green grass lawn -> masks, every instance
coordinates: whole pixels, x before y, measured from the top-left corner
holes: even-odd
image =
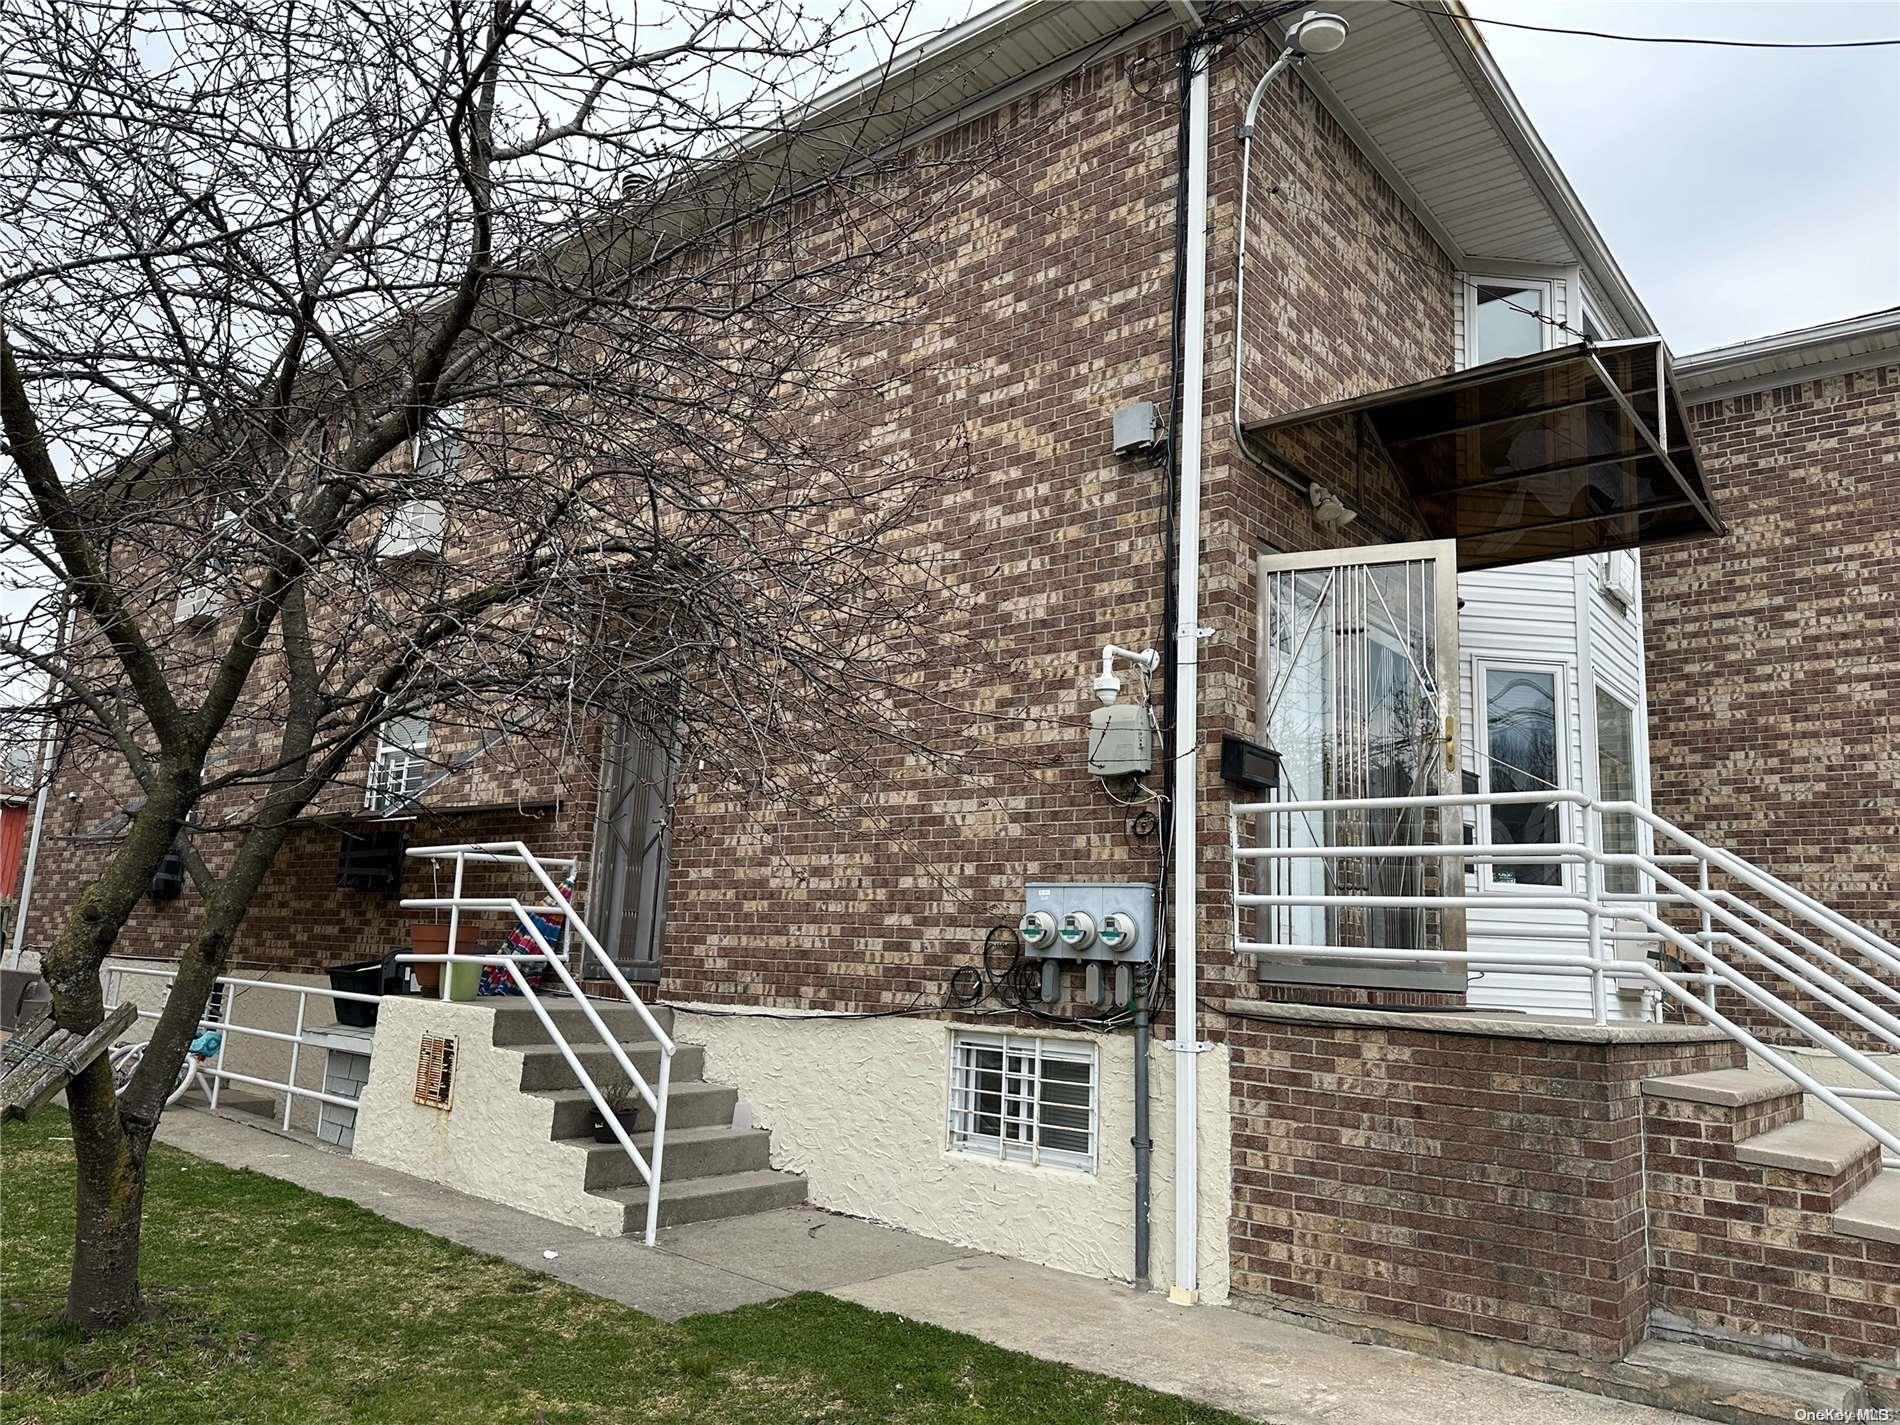
[[[60,1323],[72,1231],[70,1125],[51,1110],[0,1130],[0,1412],[7,1424],[219,1425],[229,1421],[549,1422],[627,1420],[719,1422],[1229,1422],[1234,1416],[1033,1358],[813,1293],[671,1325],[267,1176],[224,1168],[160,1146],[153,1154],[144,1233],[144,1278],[154,1320],[124,1332],[89,1337]]]

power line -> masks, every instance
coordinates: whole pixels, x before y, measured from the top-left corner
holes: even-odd
[[[1636,43],[1783,50],[1808,50],[1888,47],[1900,45],[1900,38],[1885,38],[1827,41],[1787,41],[1644,35],[1544,25],[1467,15],[1461,16],[1409,0],[1391,0],[1395,4],[1439,20],[1454,22],[1461,18],[1473,23],[1545,33]]]

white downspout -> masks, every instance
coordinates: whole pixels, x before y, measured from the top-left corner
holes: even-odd
[[[1210,55],[1201,50],[1191,65],[1187,154],[1187,205],[1179,505],[1177,525],[1178,615],[1173,676],[1175,702],[1172,831],[1174,1002],[1175,1108],[1175,1263],[1170,1300],[1184,1305],[1198,1301],[1198,1063],[1205,1046],[1199,1040],[1197,986],[1198,844],[1197,832],[1198,654],[1201,638],[1198,610],[1201,517],[1202,441],[1205,411],[1206,289]]]
[[[15,914],[11,941],[8,947],[10,963],[17,968],[23,955],[41,835],[51,776],[50,758],[35,800],[29,843],[22,875],[19,900]]]

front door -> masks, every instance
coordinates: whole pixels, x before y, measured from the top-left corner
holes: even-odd
[[[666,748],[642,730],[617,720],[605,737],[592,892],[588,902],[589,924],[628,980],[658,980],[664,912],[672,791],[672,769]]]
[[[1456,791],[1458,680],[1456,546],[1451,540],[1298,554],[1262,554],[1258,564],[1257,734],[1281,756],[1276,801],[1300,802],[1442,795]],[[1458,808],[1339,809],[1261,817],[1256,833],[1265,845],[1366,848],[1364,856],[1255,861],[1257,885],[1266,894],[1302,896],[1427,896],[1462,892],[1458,858],[1379,856],[1380,846],[1459,843],[1464,819]],[[1457,951],[1465,948],[1463,912],[1408,906],[1260,906],[1253,934],[1276,945]],[[1378,964],[1315,956],[1262,962],[1266,977],[1289,982],[1436,990],[1462,990],[1466,978],[1463,966],[1425,961]]]

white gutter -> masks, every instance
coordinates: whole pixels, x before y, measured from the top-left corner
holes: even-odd
[[[1190,81],[1187,153],[1187,206],[1177,541],[1178,592],[1173,677],[1175,703],[1172,826],[1173,921],[1172,926],[1174,1039],[1168,1046],[1175,1055],[1175,1263],[1170,1300],[1183,1305],[1198,1301],[1198,1065],[1207,1046],[1199,1041],[1197,973],[1198,869],[1198,651],[1201,639],[1198,615],[1203,427],[1205,422],[1205,377],[1210,55],[1197,53]]]

